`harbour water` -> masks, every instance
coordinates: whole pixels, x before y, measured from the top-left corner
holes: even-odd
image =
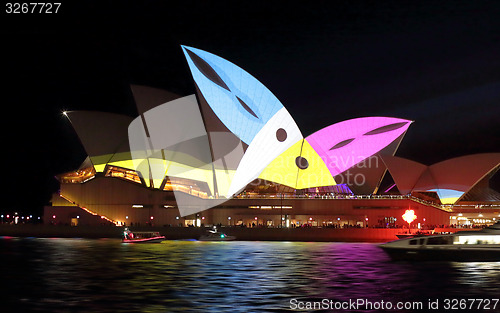
[[[368,243],[261,242],[240,241],[228,242],[167,241],[160,244],[124,244],[114,239],[10,238],[0,238],[0,260],[1,268],[0,291],[2,296],[0,312],[287,312],[445,312],[447,307],[449,312],[500,312],[500,303],[493,308],[494,301],[487,307],[483,304],[467,302],[467,299],[498,299],[500,295],[500,262],[474,263],[442,262],[394,262],[376,244]],[[457,300],[457,309],[451,311],[453,298]],[[361,304],[363,300],[365,305],[354,307],[353,303]]]

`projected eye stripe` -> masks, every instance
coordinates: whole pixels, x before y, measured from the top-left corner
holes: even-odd
[[[258,118],[258,117],[250,107],[242,100],[238,97],[236,95],[237,100],[239,101],[243,108],[253,116],[257,118]]]
[[[186,49],[186,50],[194,64],[201,73],[214,83],[230,92],[229,88],[222,79],[210,65],[204,60],[196,54],[192,52],[188,49]]]
[[[356,139],[354,138],[350,138],[352,139],[348,139],[340,142],[335,145],[331,148],[328,150],[332,150],[337,149],[343,147],[347,145]]]
[[[383,133],[398,129],[406,125],[408,123],[406,122],[400,122],[398,123],[391,124],[384,126],[380,127],[373,130],[364,134],[365,135],[374,135]]]
[[[284,142],[287,138],[287,134],[286,130],[282,129],[284,128],[279,128],[276,132],[276,137],[279,142]]]

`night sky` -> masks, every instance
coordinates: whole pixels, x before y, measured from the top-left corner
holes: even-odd
[[[290,112],[305,136],[336,122],[363,116],[390,116],[414,120],[396,155],[429,164],[449,158],[473,153],[500,152],[500,2],[496,1],[365,1],[304,1],[298,5],[290,1],[217,1],[134,1],[80,1],[76,4],[65,1],[57,14],[6,14],[3,8],[1,17],[2,93],[2,197],[0,211],[39,212],[59,186],[53,175],[78,168],[86,155],[70,124],[60,113],[64,110],[96,110],[137,116],[129,85],[136,84],[162,88],[183,96],[194,93],[194,85],[180,45],[193,46],[221,56],[246,70],[270,89]]]

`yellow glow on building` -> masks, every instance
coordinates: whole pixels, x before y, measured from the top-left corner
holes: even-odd
[[[218,192],[220,195],[224,195],[228,193],[231,183],[236,171],[234,170],[224,170],[216,169],[215,172],[217,186]]]
[[[106,164],[94,164],[95,171],[98,172],[103,172],[106,166]]]
[[[131,170],[135,171],[135,169],[133,165],[133,161],[131,160],[124,160],[120,161],[112,162],[108,163],[108,165],[113,166],[115,166]]]
[[[441,203],[446,205],[451,204],[455,204],[453,203],[457,202],[460,197],[450,197],[448,198],[444,198],[440,199]]]
[[[168,176],[198,181],[207,183],[213,195],[214,190],[213,177],[213,171],[209,168],[197,168],[183,164],[175,162],[169,162],[169,167],[167,173]]]

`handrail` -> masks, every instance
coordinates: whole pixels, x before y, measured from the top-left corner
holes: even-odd
[[[59,196],[71,203],[75,204],[76,206],[90,214],[95,216],[99,215],[99,214],[86,208],[87,207],[83,207],[78,204],[70,199],[68,197],[61,194],[59,194]],[[109,218],[103,215],[100,215],[101,219],[103,219],[116,225],[117,226],[121,226],[122,222],[116,221]]]

